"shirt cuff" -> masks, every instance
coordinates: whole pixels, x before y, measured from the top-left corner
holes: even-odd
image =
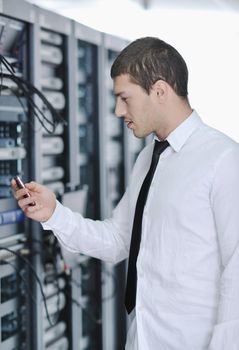
[[[41,222],[41,224],[44,230],[60,230],[60,231],[64,230],[64,225],[67,229],[68,225],[68,224],[71,219],[71,214],[69,209],[65,207],[57,200],[55,209],[52,215],[47,221]]]

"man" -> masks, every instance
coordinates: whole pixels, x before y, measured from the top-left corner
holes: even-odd
[[[56,201],[53,193],[42,185],[32,182],[26,185],[26,189],[16,190],[16,183],[12,182],[19,205],[29,218],[42,222],[43,228],[52,230],[63,246],[73,252],[78,252],[116,263],[130,257],[126,304],[132,320],[128,332],[126,350],[239,350],[239,344],[239,149],[238,144],[227,136],[203,123],[196,111],[191,109],[187,96],[187,87],[188,75],[186,64],[180,54],[170,45],[156,38],[146,37],[134,41],[123,50],[113,64],[111,71],[116,99],[116,115],[123,118],[136,137],[144,137],[154,132],[155,141],[145,147],[140,154],[134,167],[129,185],[123,197],[113,213],[112,218],[102,221],[93,221],[73,212]],[[158,160],[155,172],[146,181],[154,146],[160,140],[165,145]],[[32,197],[23,198],[27,190]],[[133,270],[137,259],[136,278]],[[135,301],[135,295],[130,288],[138,290]],[[151,183],[149,189],[145,187],[145,182]],[[28,206],[33,200],[37,205]],[[137,283],[130,284],[134,277]],[[135,246],[140,245],[139,253]]]

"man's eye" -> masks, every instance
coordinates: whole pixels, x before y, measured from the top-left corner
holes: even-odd
[[[126,97],[122,97],[122,99],[121,97],[122,101],[126,102],[128,98]]]

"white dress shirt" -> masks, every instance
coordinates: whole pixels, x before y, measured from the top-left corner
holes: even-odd
[[[172,132],[167,138],[170,145],[161,155],[148,195],[143,217],[141,244],[137,262],[137,291],[136,306],[131,316],[132,320],[128,332],[126,350],[239,350],[239,145],[224,134],[204,124],[195,111],[191,115]],[[95,221],[83,218],[81,214],[74,212],[58,203],[55,211],[50,219],[42,224],[44,229],[52,230],[63,246],[73,252],[80,252],[107,261],[116,263],[128,257],[136,201],[142,183],[150,165],[153,148],[153,141],[143,149],[136,161],[128,188],[113,213],[112,218],[101,221]]]

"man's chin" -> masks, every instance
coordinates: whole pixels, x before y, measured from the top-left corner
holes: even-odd
[[[133,130],[133,135],[138,138],[139,138],[143,137],[140,135],[138,135],[140,134],[136,132],[138,131]]]
[[[143,133],[137,132],[138,131],[134,129],[133,132],[134,136],[141,139],[142,138],[144,138],[148,136],[148,135]]]

